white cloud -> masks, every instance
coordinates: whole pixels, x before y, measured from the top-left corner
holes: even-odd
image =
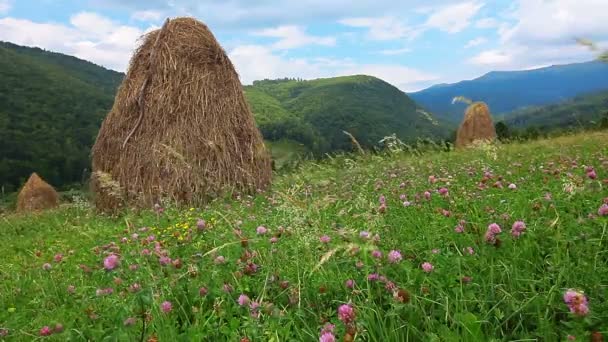
[[[497,19],[493,18],[486,17],[478,20],[475,23],[475,27],[478,28],[483,29],[496,28],[500,26],[500,22]]]
[[[319,45],[332,46],[336,44],[336,39],[332,37],[319,37],[306,34],[306,33],[302,27],[290,25],[291,26],[278,26],[280,27],[266,29],[254,32],[254,35],[276,38],[280,40],[273,44],[273,48],[282,50],[295,48],[307,45]]]
[[[137,11],[135,12],[131,15],[131,19],[144,22],[157,22],[161,20],[163,16],[163,13],[159,11],[151,10],[145,10],[141,11]]]
[[[340,20],[339,23],[347,26],[361,28],[368,28],[368,37],[373,40],[392,40],[404,38],[412,38],[418,35],[420,31],[412,27],[404,25],[401,21],[394,17],[379,17],[375,18],[369,17],[360,17],[356,18],[349,18]]]
[[[498,50],[488,50],[482,52],[469,60],[471,63],[481,65],[487,65],[498,66],[507,64],[512,61],[512,56],[502,51]]]
[[[418,90],[437,80],[438,76],[418,70],[397,65],[363,64],[357,63],[350,59],[315,58],[310,59],[285,57],[274,54],[270,48],[258,45],[244,45],[235,48],[229,52],[230,57],[234,64],[244,84],[250,84],[255,80],[267,78],[280,78],[284,77],[308,79],[363,74],[378,77],[406,91]]]
[[[0,0],[0,14],[4,14],[9,12],[12,7],[12,1],[10,0]]]
[[[514,8],[510,9],[508,17],[512,24],[501,23],[498,27],[498,34],[500,38],[500,43],[498,47],[480,53],[469,60],[470,63],[498,69],[527,69],[534,66],[578,62],[592,59],[594,56],[592,52],[576,44],[575,37],[586,37],[600,42],[608,39],[608,22],[604,13],[608,13],[608,1],[602,0],[519,0]]]
[[[483,3],[473,2],[465,2],[441,7],[428,17],[425,27],[434,28],[450,33],[458,33],[469,26],[471,20],[483,6]]]
[[[411,52],[412,50],[409,48],[403,48],[399,49],[389,49],[381,50],[377,53],[384,55],[390,55],[388,56],[395,55],[399,55]]]
[[[484,44],[487,42],[487,39],[483,37],[480,37],[473,39],[468,42],[467,43],[465,46],[466,49]]]
[[[70,25],[51,23],[39,23],[24,19],[17,19],[9,17],[0,19],[0,39],[22,45],[38,47],[79,57],[118,71],[125,71],[133,51],[137,45],[137,41],[144,31],[135,27],[121,25],[95,13],[83,12],[70,17]]]

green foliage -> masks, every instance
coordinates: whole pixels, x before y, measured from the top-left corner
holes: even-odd
[[[511,134],[508,126],[502,121],[495,123],[495,129],[497,136],[498,140],[506,140],[510,138]]]
[[[111,108],[114,95],[123,75],[70,56],[0,42],[0,139],[0,187],[4,187],[4,192],[16,191],[33,171],[37,172],[54,186],[61,188],[80,182],[87,177],[90,167],[90,151],[103,118]],[[245,94],[254,113],[257,124],[265,139],[272,142],[289,141],[295,144],[282,144],[282,150],[287,146],[295,147],[293,152],[313,153],[316,157],[342,150],[349,151],[352,147],[348,138],[341,131],[348,130],[367,148],[374,146],[385,136],[395,133],[404,140],[413,141],[420,137],[441,137],[444,128],[428,114],[417,112],[416,106],[406,95],[383,81],[367,76],[355,76],[309,81],[290,79],[256,81],[253,86],[245,87]],[[287,153],[292,161],[297,159],[293,153]]]
[[[549,131],[556,128],[568,129],[569,128],[587,128],[596,127],[601,119],[602,113],[608,112],[608,91],[595,93],[576,97],[573,99],[550,105],[539,107],[528,108],[505,114],[502,118],[507,125],[519,128],[523,128],[534,126],[543,131]]]
[[[412,142],[421,137],[437,138],[446,135],[446,127],[435,120],[427,114],[418,111],[419,107],[403,93],[386,82],[370,76],[350,76],[306,81],[285,79],[256,81],[252,86],[246,87],[246,93],[254,111],[259,126],[267,139],[276,140],[276,136],[301,142],[318,155],[330,152],[352,150],[352,144],[348,136],[341,132],[346,131],[352,134],[364,148],[373,148],[383,138],[394,133],[401,139],[407,142]],[[291,134],[285,134],[285,129],[277,126],[276,121],[265,119],[268,112],[293,123],[294,127]],[[307,132],[302,136],[314,136],[314,145],[304,139],[292,136],[297,132]],[[270,137],[268,126],[274,128],[277,133]]]
[[[599,208],[605,200],[608,171],[601,163],[608,157],[603,141],[608,139],[606,131],[527,143],[488,145],[478,149],[445,153],[410,154],[396,139],[388,139],[395,148],[385,154],[344,155],[319,162],[304,162],[298,171],[275,178],[272,191],[252,197],[218,199],[204,208],[177,208],[165,204],[163,213],[149,210],[112,217],[98,216],[80,200],[58,210],[30,216],[0,216],[0,241],[5,241],[0,272],[0,332],[7,341],[36,341],[41,327],[62,324],[64,329],[45,339],[56,341],[147,341],[154,336],[161,341],[238,341],[246,337],[251,341],[317,341],[325,322],[335,324],[336,340],[345,340],[347,330],[356,330],[356,341],[566,341],[568,334],[587,342],[594,331],[608,332],[608,303],[606,299],[608,216],[599,216]],[[570,288],[585,292],[590,312],[584,318],[571,313],[562,296]],[[337,307],[348,302],[354,307],[354,322],[350,329],[338,319]],[[492,222],[501,225],[500,244],[486,243],[484,235]],[[517,239],[509,232],[514,222],[522,220],[528,228]],[[121,262],[112,270],[103,269],[104,259],[114,252]],[[241,293],[260,304],[259,308],[237,304]],[[386,256],[392,250],[401,250],[402,260],[391,264]],[[594,166],[598,176],[594,181],[587,175],[587,166]],[[161,254],[178,261],[162,267]],[[173,303],[170,313],[160,310],[164,300]],[[420,267],[426,261],[435,267],[427,274]],[[454,231],[461,219],[465,221],[461,234]],[[255,233],[258,226],[269,228],[265,235]],[[443,197],[436,190],[445,187],[449,193]],[[423,192],[432,191],[430,200],[424,200]],[[352,290],[345,285],[348,279],[355,281]],[[379,197],[383,196],[386,209],[382,212]],[[379,259],[371,255],[376,249],[383,254]],[[199,218],[206,221],[202,229],[197,228]],[[370,274],[386,277],[374,281]],[[124,324],[129,317],[135,321],[133,325]],[[517,185],[516,190],[506,187],[511,182]],[[325,235],[330,239],[324,244],[320,238]],[[411,204],[405,207],[401,195]],[[403,290],[395,295],[391,287]],[[225,262],[215,262],[220,255]]]
[[[89,154],[99,126],[103,118],[113,103],[113,93],[121,78],[120,74],[71,57],[47,52],[38,49],[24,48],[7,43],[0,43],[0,184],[6,192],[17,190],[32,172],[37,172],[54,186],[62,186],[81,181],[85,170],[90,169]]]

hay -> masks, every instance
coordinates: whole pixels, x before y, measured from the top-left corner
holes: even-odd
[[[488,106],[482,102],[476,102],[471,104],[470,104],[466,111],[464,119],[457,132],[456,147],[461,148],[466,147],[472,144],[476,141],[493,141],[496,137],[495,129]]]
[[[40,178],[36,173],[33,173],[18,194],[17,203],[17,212],[25,213],[55,208],[59,205],[59,196],[53,187]]]
[[[91,182],[97,208],[106,211],[125,205],[149,207],[161,200],[169,199],[184,204],[201,204],[227,191],[250,192],[268,187],[271,179],[271,161],[244,95],[237,73],[225,52],[205,25],[192,18],[177,18],[166,21],[161,29],[148,33],[132,58],[128,72],[119,89],[112,109],[103,123],[92,151],[93,177]]]

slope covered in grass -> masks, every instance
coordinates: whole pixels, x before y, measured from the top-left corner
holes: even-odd
[[[394,133],[405,142],[413,142],[420,138],[429,138],[438,139],[446,136],[450,127],[443,124],[426,114],[419,111],[419,107],[406,95],[393,86],[379,79],[369,76],[358,75],[308,81],[286,80],[273,80],[257,81],[251,86],[245,87],[246,93],[264,136],[272,140],[271,136],[286,137],[304,144],[318,154],[336,151],[352,151],[352,142],[342,131],[347,131],[354,135],[364,148],[376,147],[381,139]],[[290,122],[291,126],[276,128],[276,122]],[[275,134],[267,134],[271,129],[275,129]],[[272,123],[269,130],[267,122]]]
[[[608,155],[601,142],[608,138],[604,132],[460,152],[440,152],[416,156],[401,154],[335,158],[319,164],[307,163],[297,172],[277,179],[271,192],[253,197],[219,200],[206,207],[180,210],[167,206],[164,211],[131,213],[115,218],[96,216],[82,201],[39,216],[0,216],[0,239],[4,255],[0,272],[0,332],[15,341],[32,341],[46,325],[55,340],[137,340],[155,337],[160,340],[265,341],[317,341],[327,323],[325,334],[362,341],[417,341],[566,340],[568,335],[587,341],[592,333],[608,333],[607,263],[608,215],[607,195]],[[569,306],[562,299],[569,288],[584,292],[589,303],[571,298]],[[519,220],[518,229],[515,235],[511,227]]]

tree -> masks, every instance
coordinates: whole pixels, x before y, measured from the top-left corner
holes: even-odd
[[[510,138],[511,134],[509,128],[505,123],[501,121],[502,122],[497,122],[495,125],[495,129],[497,136],[498,140],[505,140]]]

